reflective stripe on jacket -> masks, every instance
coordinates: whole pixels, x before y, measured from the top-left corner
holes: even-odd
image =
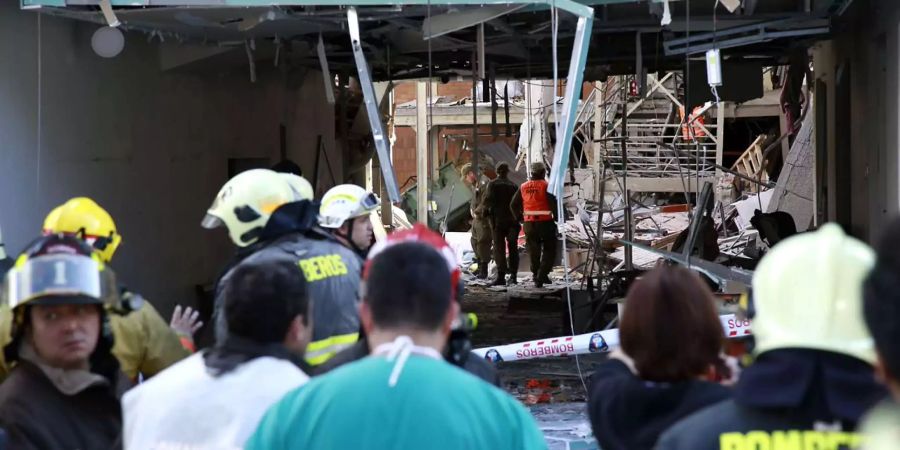
[[[356,342],[360,325],[357,308],[361,275],[362,260],[356,253],[323,234],[311,232],[307,234],[299,233],[289,233],[274,240],[243,260],[222,277],[217,288],[215,307],[216,341],[221,342],[227,334],[227,323],[224,318],[222,288],[237,268],[245,264],[270,263],[279,259],[287,259],[297,266],[298,274],[306,278],[310,297],[315,304],[313,308],[313,338],[307,349],[307,361],[312,365],[322,364],[339,351]]]
[[[321,340],[311,342],[307,347],[305,356],[307,363],[313,366],[320,365],[327,361],[341,351],[351,346],[359,340],[359,332],[348,333],[348,334],[332,336]]]

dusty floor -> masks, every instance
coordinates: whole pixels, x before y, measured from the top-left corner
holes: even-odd
[[[551,449],[596,449],[585,410],[585,389],[574,357],[503,362],[498,363],[498,369],[505,389],[529,406],[543,431]],[[463,302],[463,310],[478,315],[478,327],[472,335],[474,348],[569,334],[566,307],[561,297],[547,293],[544,297],[533,296],[526,292],[531,298],[521,298],[518,294],[522,289],[517,289],[511,294],[500,289],[477,286],[469,284]],[[605,358],[603,354],[578,357],[585,383],[594,367]]]

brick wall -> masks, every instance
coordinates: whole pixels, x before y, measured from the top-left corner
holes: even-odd
[[[400,82],[395,85],[394,90],[394,98],[396,104],[400,104],[415,100],[416,96],[416,82]]]
[[[397,127],[396,131],[397,139],[393,148],[393,162],[398,181],[402,186],[411,177],[416,176],[416,133],[412,127]],[[438,146],[440,157],[443,161],[445,150],[449,161],[459,161],[460,166],[471,159],[471,152],[466,152],[460,156],[464,140],[471,143],[471,127],[460,126],[462,127],[442,127],[439,135]],[[498,139],[506,142],[514,152],[517,148],[518,136],[518,126],[513,126],[513,137],[505,137],[505,125],[500,125]],[[479,125],[479,132],[487,135],[478,137],[479,144],[486,144],[494,142],[494,138],[488,134],[492,131],[490,125]],[[410,181],[405,187],[409,187],[414,182]],[[448,140],[444,137],[448,135],[453,135]],[[458,136],[463,134],[465,138]]]
[[[402,186],[407,180],[416,175],[416,133],[412,127],[397,127],[396,132],[397,139],[393,148],[393,161],[398,181]],[[471,141],[471,127],[442,127],[438,144],[439,152],[442,158],[445,151],[449,160],[454,161],[459,158],[464,139],[458,138],[445,140],[444,135],[466,135],[465,141]],[[471,96],[471,81],[453,81],[445,84],[439,84],[437,94],[443,96],[451,96],[458,99]],[[416,82],[400,82],[394,88],[395,104],[402,104],[416,99]],[[499,139],[505,140],[512,150],[516,151],[518,140],[518,125],[514,124],[512,130],[513,136],[509,138],[505,137],[505,124],[501,123],[499,127]],[[592,87],[592,83],[585,83],[582,90],[583,98],[587,98],[590,94]],[[495,140],[490,136],[478,136],[478,143],[483,144],[491,143]],[[479,125],[479,133],[491,133],[491,125]],[[467,152],[461,159],[462,163],[467,162],[470,158],[471,154]],[[565,82],[559,85],[561,95],[565,91]],[[412,185],[412,180],[405,187]]]
[[[454,81],[444,84],[439,84],[438,87],[437,92],[439,96],[448,96],[459,99],[471,97],[472,87],[471,81]]]
[[[438,83],[437,96],[449,96],[455,99],[460,99],[470,97],[471,89],[471,81],[452,81],[445,84]],[[416,82],[408,82],[400,82],[395,86],[394,91],[395,103],[400,104],[416,100]]]
[[[402,188],[409,187],[404,185],[410,177],[416,175],[416,156],[415,152],[416,144],[416,133],[412,127],[396,127],[396,141],[393,148],[393,163],[398,182]]]
[[[438,84],[437,95],[442,96],[451,96],[455,99],[462,99],[470,96],[472,88],[471,81],[452,81],[445,84]],[[407,82],[400,82],[394,87],[395,102],[398,104],[416,100],[416,82],[405,81]],[[586,98],[590,95],[593,85],[591,82],[584,82],[582,88],[582,98]],[[565,80],[559,84],[559,96],[565,95]]]

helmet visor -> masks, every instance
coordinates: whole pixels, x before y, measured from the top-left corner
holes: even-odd
[[[221,218],[211,214],[206,214],[206,215],[201,222],[201,226],[206,229],[213,229],[218,228],[224,226],[224,223]]]
[[[87,256],[67,254],[53,254],[35,257],[25,260],[9,271],[5,279],[1,299],[3,303],[12,309],[27,303],[114,303],[116,298],[116,283],[111,271],[105,269],[99,262]]]
[[[361,200],[360,204],[362,211],[360,211],[360,215],[368,213],[374,211],[381,204],[380,200],[376,194],[372,193],[369,193]]]

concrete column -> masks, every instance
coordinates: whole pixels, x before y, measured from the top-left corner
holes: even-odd
[[[380,170],[380,166],[374,166],[379,168],[377,172],[378,185],[380,190],[380,197],[382,200],[381,212],[383,225],[389,229],[393,229],[393,205],[389,200],[387,189],[383,180]],[[394,103],[394,91],[392,88],[387,94],[386,103],[387,101],[389,114],[394,114],[394,110],[392,106]],[[395,130],[393,125],[388,132],[391,134],[391,144],[389,151],[392,167],[393,165],[393,148],[395,137]],[[373,161],[377,158],[373,155]],[[373,166],[373,177],[375,175]]]
[[[526,110],[523,120],[524,124],[525,161],[525,168],[526,172],[530,177],[530,169],[529,164],[531,160],[531,141],[533,133],[532,130],[532,119],[534,107],[533,97],[531,87],[532,80],[526,80],[524,91]]]
[[[551,107],[552,108],[554,97],[552,81],[544,80],[530,80],[527,89],[527,98],[532,116],[538,118],[545,127],[547,119],[552,120],[553,116]],[[545,150],[543,141],[541,137],[541,128],[531,130],[531,138],[527,163],[529,165],[534,162],[542,162]]]
[[[428,225],[428,139],[429,130],[427,122],[427,83],[422,81],[416,81],[416,109],[417,113],[416,130],[417,193],[417,218],[418,222]]]

